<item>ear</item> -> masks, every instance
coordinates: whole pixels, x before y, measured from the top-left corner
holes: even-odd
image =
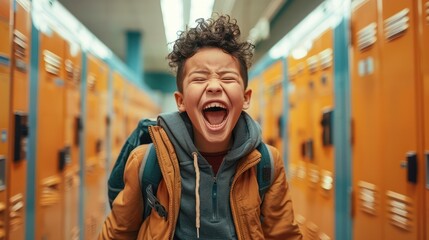
[[[174,96],[176,101],[176,105],[177,105],[179,111],[181,112],[185,112],[186,110],[183,100],[184,100],[183,98],[183,94],[177,91],[175,93],[174,91]]]
[[[246,91],[245,89],[244,96],[243,110],[247,110],[249,108],[250,104],[251,97],[252,93],[252,90],[251,89],[247,89]]]

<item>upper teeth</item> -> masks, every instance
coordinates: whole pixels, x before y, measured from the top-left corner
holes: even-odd
[[[215,107],[226,108],[226,107],[225,105],[221,103],[220,103],[215,102],[211,103],[204,107],[204,110],[210,108]]]

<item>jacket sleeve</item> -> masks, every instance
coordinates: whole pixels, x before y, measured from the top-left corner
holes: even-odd
[[[121,191],[113,202],[112,209],[105,221],[98,239],[136,239],[142,222],[143,212],[144,206],[139,177],[139,171],[142,159],[147,148],[148,147],[144,145],[135,149],[131,153],[126,165],[124,173],[124,189]]]
[[[265,239],[277,239],[298,240],[302,239],[302,234],[295,220],[290,190],[286,177],[283,161],[280,157],[278,150],[270,146],[270,150],[274,161],[274,180],[270,188],[265,194],[261,210],[261,213],[263,217],[262,227],[264,232]]]

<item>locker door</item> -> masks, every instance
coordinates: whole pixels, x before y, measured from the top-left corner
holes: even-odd
[[[88,56],[88,72],[86,84],[87,90],[87,100],[86,104],[87,110],[87,117],[85,120],[86,138],[85,169],[85,219],[85,239],[95,239],[97,235],[101,230],[101,226],[105,216],[105,208],[107,205],[107,194],[105,191],[105,171],[105,148],[102,146],[106,138],[105,133],[105,129],[102,129],[104,121],[105,110],[100,97],[100,84],[104,85],[107,80],[107,68],[103,62],[92,56]]]
[[[30,56],[31,30],[30,1],[16,1],[16,8],[14,12],[13,34],[12,75],[12,120],[10,123],[10,128],[13,133],[9,138],[13,146],[9,156],[13,160],[9,166],[9,187],[8,193],[9,201],[9,239],[24,239],[25,233],[25,217],[26,219],[25,206],[26,193],[27,159],[26,152],[28,133],[29,92]]]
[[[80,102],[81,98],[80,94],[81,78],[81,52],[79,48],[68,43],[67,42],[65,56],[65,87],[65,127],[64,131],[65,137],[65,147],[71,156],[65,163],[63,179],[64,185],[64,217],[65,221],[64,230],[64,239],[78,239],[80,230],[79,227],[79,220],[78,216],[79,210],[79,187],[80,183],[79,174],[80,169],[79,162],[79,153],[80,145],[79,138],[82,128],[81,109]]]
[[[422,165],[426,167],[422,172],[425,177],[423,178],[425,182],[424,195],[425,209],[423,218],[425,222],[424,225],[426,240],[429,240],[429,47],[427,43],[429,42],[429,0],[422,0],[419,2],[421,5],[422,13],[419,17],[420,26],[422,30],[419,36],[420,50],[419,48],[421,62],[423,87],[423,107],[424,111],[423,115],[424,125],[424,161]]]
[[[288,59],[288,74],[290,79],[288,92],[289,108],[288,134],[289,142],[288,150],[290,162],[290,182],[296,218],[301,230],[306,237],[307,233],[306,227],[311,220],[311,210],[309,209],[307,201],[309,193],[308,186],[308,179],[309,153],[306,149],[306,143],[310,137],[309,126],[309,101],[308,74],[305,68],[305,59],[294,59],[291,55]]]
[[[320,74],[318,70],[319,61],[317,55],[319,50],[314,42],[312,48],[308,51],[307,55],[304,59],[305,68],[304,71],[304,81],[302,87],[306,91],[306,95],[304,101],[306,105],[305,110],[305,118],[307,122],[305,130],[306,132],[305,138],[301,146],[307,162],[306,164],[307,168],[306,181],[307,194],[306,195],[307,219],[306,228],[303,229],[306,233],[308,240],[312,240],[317,239],[320,228],[320,209],[318,199],[318,188],[321,170],[319,164],[320,160],[318,154],[320,153],[315,151],[316,139],[317,132],[316,131],[315,124],[318,114],[314,112],[318,107],[315,83]]]
[[[383,202],[384,202],[383,181],[384,168],[381,158],[381,136],[380,132],[382,115],[380,101],[381,82],[380,75],[380,61],[379,52],[380,40],[377,36],[377,31],[382,31],[383,27],[378,24],[377,15],[377,0],[371,0],[355,7],[352,11],[352,15],[351,19],[352,25],[352,43],[353,57],[351,69],[352,76],[351,81],[351,94],[352,144],[354,204],[353,237],[357,240],[369,239],[374,240],[385,239],[382,229],[385,214]]]
[[[125,133],[124,107],[124,79],[119,73],[115,72],[113,74],[113,113],[112,126],[113,130],[112,139],[112,156],[113,160],[112,165],[119,154],[121,148],[126,138]]]
[[[279,120],[283,110],[282,93],[282,85],[283,77],[282,62],[278,61],[271,66],[262,74],[263,82],[263,94],[264,98],[263,105],[263,117],[262,121],[263,137],[265,142],[269,144],[274,146],[279,149],[280,153],[282,152],[279,124]]]
[[[383,0],[382,16],[383,31],[380,35],[381,49],[382,77],[381,101],[383,106],[381,110],[382,114],[382,123],[381,128],[383,153],[381,155],[385,184],[385,208],[383,213],[386,217],[384,224],[385,239],[395,239],[402,240],[417,239],[418,217],[418,204],[416,167],[417,163],[417,120],[416,95],[417,91],[416,84],[418,80],[416,68],[417,64],[415,49],[417,25],[413,16],[417,10],[413,5],[413,1],[391,1]]]
[[[2,36],[0,39],[0,135],[1,133],[0,140],[0,239],[5,239],[7,227],[7,196],[6,192],[8,187],[7,174],[7,168],[6,161],[9,161],[9,142],[7,138],[10,133],[9,123],[11,111],[10,113],[11,88],[10,73],[11,43],[10,18],[10,0],[0,0],[0,36]]]
[[[332,30],[327,30],[318,37],[313,42],[315,52],[312,56],[314,60],[306,63],[316,64],[314,72],[311,76],[311,84],[308,86],[312,88],[311,117],[312,140],[313,154],[312,167],[309,172],[309,187],[315,194],[313,199],[309,201],[315,211],[314,222],[318,227],[318,231],[316,239],[331,239],[334,235],[334,224],[335,220],[334,215],[335,212],[334,207],[335,191],[334,187],[334,167],[333,146],[328,142],[333,140],[329,137],[332,122],[333,96],[333,85],[332,62],[333,34]]]
[[[36,206],[36,239],[62,239],[64,235],[64,207],[62,202],[64,189],[63,174],[64,167],[70,156],[70,152],[64,145],[65,101],[64,62],[65,42],[58,34],[54,32],[40,34],[40,63],[38,112],[37,119],[37,141],[36,145],[37,149],[36,160],[37,165]]]

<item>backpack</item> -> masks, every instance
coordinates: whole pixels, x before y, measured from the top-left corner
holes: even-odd
[[[132,150],[142,144],[150,144],[142,162],[139,172],[139,178],[141,183],[145,209],[143,219],[145,219],[150,213],[152,208],[162,217],[166,217],[167,213],[156,197],[157,188],[160,181],[161,181],[162,175],[157,158],[156,152],[149,133],[149,126],[156,126],[156,121],[148,119],[144,119],[139,122],[137,128],[132,132],[123,146],[110,175],[108,181],[108,195],[110,207],[112,207],[113,201],[124,187],[123,175],[128,157]],[[259,193],[262,200],[264,199],[264,194],[272,184],[273,178],[272,173],[274,168],[271,153],[265,143],[262,143],[257,146],[257,150],[262,154],[261,160],[257,165],[257,180],[259,189]]]

